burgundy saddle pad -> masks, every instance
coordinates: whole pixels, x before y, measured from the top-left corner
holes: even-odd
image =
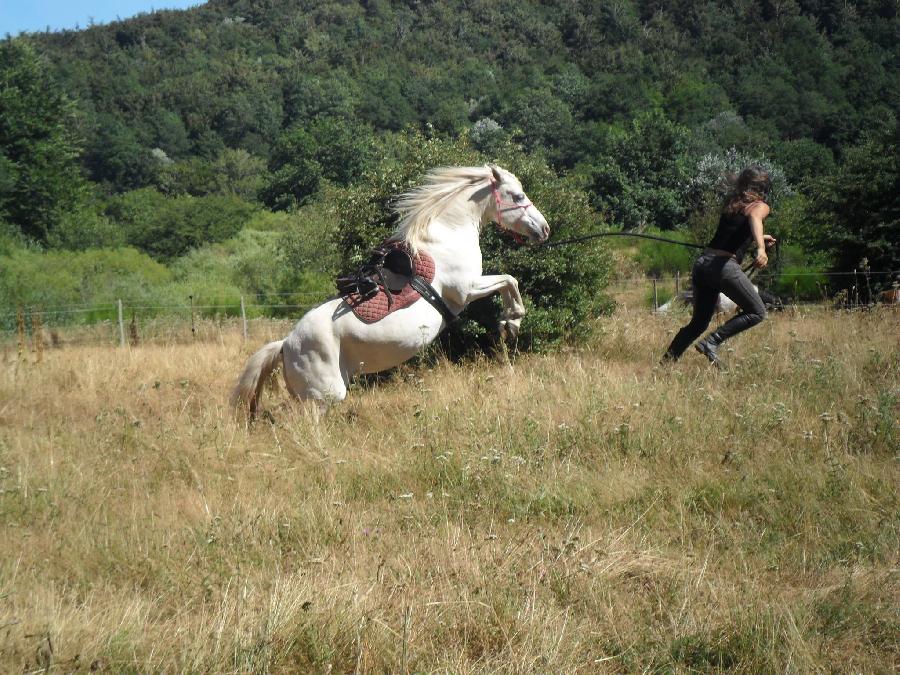
[[[421,298],[420,294],[407,283],[399,291],[393,292],[379,284],[377,295],[364,301],[357,293],[352,293],[342,296],[355,315],[363,322],[367,324],[372,324],[384,318],[394,312],[409,306]],[[435,273],[435,266],[433,258],[422,250],[412,258],[415,273],[429,283],[433,281]],[[388,293],[392,293],[389,307]]]

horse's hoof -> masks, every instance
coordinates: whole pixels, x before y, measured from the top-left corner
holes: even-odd
[[[501,320],[499,326],[500,334],[502,339],[517,339],[519,331],[521,319],[511,319],[507,320]]]

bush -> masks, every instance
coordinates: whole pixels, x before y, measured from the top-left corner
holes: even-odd
[[[548,249],[516,245],[493,226],[483,232],[481,246],[486,274],[508,273],[517,278],[528,311],[519,338],[519,347],[529,349],[545,348],[583,329],[588,319],[608,309],[611,303],[602,295],[608,277],[611,261],[605,246],[597,240],[573,246]],[[384,159],[358,183],[335,196],[338,219],[337,245],[340,252],[342,270],[352,270],[367,257],[369,250],[391,234],[397,222],[391,206],[394,197],[419,184],[428,169],[449,165],[482,165],[488,160],[472,148],[465,136],[453,141],[427,138],[415,131],[387,138],[380,154]],[[540,158],[523,155],[516,146],[505,145],[499,152],[498,163],[518,176],[529,196],[547,218],[555,238],[574,237],[591,231],[597,225],[597,215],[591,211],[587,195],[572,183],[555,175]],[[474,303],[441,339],[451,355],[461,355],[491,346],[496,339],[501,304],[496,297]]]
[[[736,176],[745,168],[752,165],[759,166],[768,172],[771,182],[771,189],[766,202],[774,209],[782,199],[794,195],[794,190],[788,181],[783,170],[769,158],[742,153],[732,148],[726,152],[709,152],[699,159],[692,174],[683,187],[692,210],[699,211],[710,209],[719,210],[731,186],[726,179],[731,174]]]
[[[92,248],[117,248],[125,245],[125,238],[122,230],[101,213],[99,208],[92,204],[80,208],[76,208],[62,216],[57,227],[48,235],[48,243],[50,247],[72,250],[84,250]]]
[[[298,294],[293,297],[295,304],[302,304],[301,300],[313,295],[327,296],[334,293],[334,280],[341,270],[341,257],[338,248],[338,229],[336,208],[329,207],[328,203],[337,204],[345,193],[337,189],[328,189],[321,200],[300,209],[291,215],[279,238],[277,255],[280,269],[279,289],[281,293]]]
[[[167,261],[183,255],[192,249],[206,243],[222,242],[238,233],[259,208],[235,196],[215,195],[196,197],[184,195],[169,199],[153,188],[145,188],[127,193],[112,200],[107,209],[108,215],[122,225],[128,243],[146,252],[158,260]]]
[[[777,257],[770,255],[770,266],[756,276],[756,282],[765,287],[786,300],[822,300],[828,285],[828,277],[820,271],[826,267],[823,254],[809,254],[800,245],[781,244]]]
[[[684,221],[685,209],[682,184],[688,179],[692,157],[688,148],[689,133],[687,129],[668,120],[657,111],[636,117],[627,127],[608,127],[598,157],[585,172],[595,206],[612,221],[626,230],[654,227],[670,230]]]
[[[658,278],[663,275],[672,275],[676,272],[689,273],[698,254],[698,250],[696,249],[669,243],[643,239],[637,239],[638,243],[637,261],[649,276]],[[652,234],[690,243],[697,243],[689,233],[680,231],[670,231],[648,230],[646,234]]]
[[[0,269],[0,305],[8,307],[24,306],[55,307],[62,305],[84,305],[113,304],[120,298],[145,304],[152,304],[158,301],[158,289],[170,281],[173,276],[164,266],[142,253],[129,248],[82,251],[84,252],[58,251],[42,252],[20,249],[4,257]],[[77,319],[80,315],[74,314],[70,318]]]

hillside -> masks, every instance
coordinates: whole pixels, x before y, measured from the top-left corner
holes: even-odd
[[[891,2],[742,4],[727,8],[706,3],[608,2],[292,2],[277,0],[268,2],[214,1],[192,10],[160,12],[82,31],[37,36],[67,93],[81,104],[88,120],[92,178],[111,181],[117,189],[136,186],[141,177],[111,175],[105,139],[133,140],[145,153],[158,146],[171,158],[209,157],[226,145],[268,158],[281,130],[324,114],[340,115],[383,131],[428,123],[440,132],[455,134],[488,117],[509,129],[518,128],[529,147],[546,149],[560,167],[596,161],[606,128],[654,110],[691,129],[707,126],[740,146],[751,139],[768,152],[781,141],[811,141],[833,152],[855,143],[898,109],[896,6]],[[790,167],[790,180],[805,178],[811,167]],[[745,124],[721,114],[736,114]]]

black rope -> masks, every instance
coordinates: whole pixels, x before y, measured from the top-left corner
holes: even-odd
[[[635,237],[648,239],[670,243],[698,249],[703,249],[707,248],[706,246],[687,242],[680,241],[652,235],[628,232],[601,232],[565,240],[553,242],[541,245],[544,248],[550,248],[563,245],[585,241],[599,237],[618,236]]]
[[[708,246],[680,241],[643,233],[623,232],[614,231],[608,232],[595,233],[570,239],[543,244],[542,248],[550,248],[563,245],[580,242],[602,237],[615,236],[621,236],[642,238],[674,244],[692,248],[705,250]],[[741,269],[747,274],[760,268],[755,267],[753,260],[747,266]],[[780,240],[776,242],[775,258],[780,258]]]

